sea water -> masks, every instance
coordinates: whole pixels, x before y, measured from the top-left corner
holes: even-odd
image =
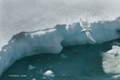
[[[90,44],[74,46],[64,47],[60,54],[40,54],[32,56],[26,57],[20,60],[18,60],[10,67],[4,72],[0,79],[1,80],[117,80],[113,78],[112,79],[112,75],[116,75],[114,74],[106,74],[103,69],[103,65],[102,62],[103,62],[102,58],[103,52],[105,52],[111,49],[112,47],[112,43],[115,41],[120,41],[119,39],[117,40],[115,40],[107,42],[100,44],[96,44],[90,45]],[[50,70],[52,71],[54,75],[53,77],[45,76],[44,75],[45,72],[47,71]],[[35,66],[34,67],[33,69],[29,69],[29,65]]]

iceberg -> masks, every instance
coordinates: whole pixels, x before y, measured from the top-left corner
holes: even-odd
[[[116,20],[110,21],[99,22],[91,23],[85,22],[86,26],[90,25],[88,26],[94,31],[90,33],[94,38],[96,41],[96,43],[92,42],[91,40],[86,37],[86,35],[81,33],[82,28],[80,26],[79,22],[78,22],[71,24],[61,24],[57,25],[53,28],[46,29],[33,31],[27,32],[21,32],[15,35],[9,40],[8,44],[4,45],[1,50],[0,55],[0,75],[17,60],[27,56],[43,53],[50,53],[57,54],[61,52],[63,48],[63,46],[81,45],[86,44],[97,44],[112,40],[119,38],[120,38],[120,29],[119,24],[120,26],[120,21],[118,17]]]

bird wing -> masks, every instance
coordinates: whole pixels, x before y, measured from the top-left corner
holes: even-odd
[[[94,42],[96,42],[92,37],[90,34],[90,32],[86,32],[86,34],[88,37],[90,39]]]
[[[80,17],[80,26],[84,29],[85,29],[87,28],[83,25],[82,20]]]

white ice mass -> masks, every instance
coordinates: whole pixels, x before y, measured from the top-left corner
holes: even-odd
[[[120,74],[120,46],[115,46],[113,45],[112,49],[104,53],[103,54],[103,63],[102,61],[103,65],[103,68],[105,72],[105,73],[110,74],[111,73],[116,74]]]
[[[29,0],[0,0],[0,20],[0,51],[0,75],[17,60],[27,56],[34,55],[40,53],[49,53],[58,54],[63,48],[63,46],[78,45],[90,43],[88,44],[94,44],[101,43],[115,39],[120,38],[120,17],[119,19],[120,13],[120,1],[118,0],[90,0],[92,1],[86,0]],[[96,43],[92,42],[91,40],[86,37],[86,35],[81,33],[82,28],[80,27],[79,20],[80,16],[83,20],[85,25],[93,30],[92,34],[91,32],[92,37],[96,40]],[[106,68],[105,66],[109,64],[103,64],[106,65],[102,67]],[[105,70],[106,72],[110,72],[109,70]],[[88,3],[87,5],[86,7],[86,3]]]
[[[60,58],[66,58],[68,57],[64,54],[59,55],[62,57]]]
[[[43,75],[43,76],[50,77],[54,77],[55,76],[53,72],[50,70],[46,71]]]
[[[32,80],[36,80],[34,77]]]

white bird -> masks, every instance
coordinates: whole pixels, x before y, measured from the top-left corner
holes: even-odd
[[[85,32],[88,38],[92,40],[94,42],[96,42],[92,37],[90,34],[90,31],[92,31],[92,29],[87,29],[83,24],[81,18],[80,19],[80,26],[84,29],[80,31],[83,32]]]

